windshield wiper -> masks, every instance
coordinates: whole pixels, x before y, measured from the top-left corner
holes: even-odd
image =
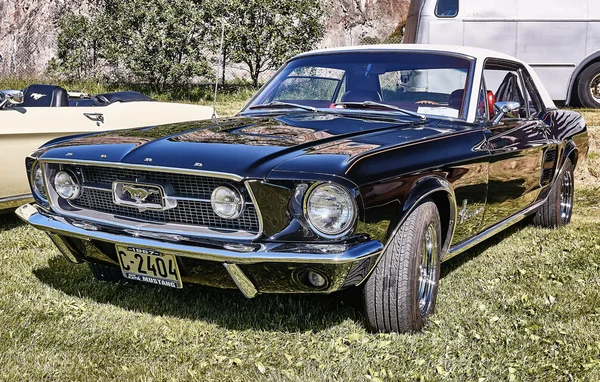
[[[314,112],[318,112],[317,108],[311,106],[303,105],[287,102],[276,101],[272,101],[272,102],[264,104],[260,104],[251,106],[247,109],[271,108],[278,107],[291,107],[298,108],[309,111]]]
[[[346,102],[336,103],[336,106],[340,106],[361,107],[365,108],[372,107],[378,107],[396,111],[403,113],[403,114],[419,118],[422,121],[426,121],[427,119],[424,115],[420,114],[407,110],[391,105],[383,103],[371,101],[366,101],[362,102]]]

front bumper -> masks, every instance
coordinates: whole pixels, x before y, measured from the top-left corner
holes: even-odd
[[[66,218],[46,211],[34,204],[26,204],[17,209],[16,213],[22,220],[47,233],[66,258],[73,262],[91,261],[117,267],[119,263],[114,250],[116,244],[154,250],[175,255],[183,270],[182,281],[224,288],[238,288],[249,298],[259,293],[328,293],[361,283],[369,273],[383,247],[380,241],[369,240],[354,244],[256,243],[226,243],[216,242],[198,243],[182,237],[167,236],[143,237],[146,233],[93,224]],[[325,275],[328,281],[326,288],[312,288],[297,277],[305,270],[316,270]]]

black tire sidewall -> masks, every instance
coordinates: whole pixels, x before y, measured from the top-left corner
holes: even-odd
[[[596,76],[600,74],[600,61],[599,63],[595,63],[586,68],[578,77],[577,90],[577,94],[579,102],[583,107],[594,108],[600,108],[600,103],[595,100],[590,93],[590,89],[592,81]]]
[[[379,332],[407,332],[421,330],[426,323],[428,318],[435,311],[441,264],[441,249],[442,244],[440,215],[434,202],[428,199],[424,201],[412,211],[392,238],[389,244],[370,277],[363,286],[363,298],[366,322],[371,330]],[[425,232],[430,224],[434,225],[437,243],[435,277],[435,283],[432,293],[432,300],[426,314],[422,317],[419,305],[419,272]]]

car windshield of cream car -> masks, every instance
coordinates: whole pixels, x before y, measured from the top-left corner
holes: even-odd
[[[293,107],[324,111],[328,109],[354,109],[425,116],[459,118],[464,119],[466,115],[465,89],[469,88],[469,76],[473,61],[467,58],[437,53],[393,52],[361,52],[318,55],[298,58],[289,62],[253,100],[245,111]]]

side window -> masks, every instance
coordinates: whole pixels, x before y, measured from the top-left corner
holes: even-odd
[[[523,78],[525,86],[525,90],[527,97],[527,102],[526,106],[528,110],[530,115],[537,114],[543,110],[543,105],[541,101],[541,98],[533,80],[525,68],[522,68],[521,71]]]
[[[484,72],[485,82],[487,86],[487,90],[492,92],[496,98],[496,102],[518,102],[520,106],[519,110],[512,115],[507,115],[507,118],[528,118],[530,114],[529,111],[527,97],[528,94],[524,91],[521,73],[518,67],[512,67],[492,64],[485,67]],[[493,115],[494,110],[489,112]]]
[[[438,0],[435,10],[435,16],[442,18],[452,18],[458,16],[459,4],[459,0]]]

